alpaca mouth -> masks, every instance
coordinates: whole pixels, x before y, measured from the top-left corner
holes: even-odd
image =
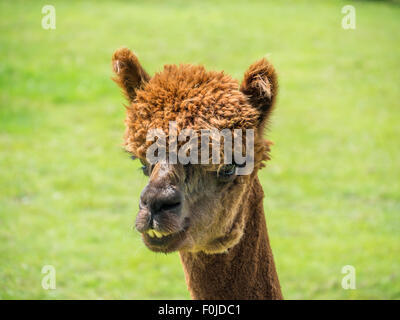
[[[157,252],[161,252],[166,253],[176,251],[181,247],[184,242],[186,238],[186,232],[188,229],[188,225],[181,230],[177,232],[172,233],[168,233],[157,231],[153,229],[150,229],[142,233],[143,240],[146,246],[151,250]]]

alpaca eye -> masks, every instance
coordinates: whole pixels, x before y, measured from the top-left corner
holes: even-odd
[[[142,165],[141,168],[142,171],[144,175],[149,176],[149,167],[147,163],[146,163],[142,160],[140,160]]]
[[[148,167],[145,165],[144,164],[141,168],[142,171],[144,175],[148,176]]]
[[[219,176],[225,177],[229,177],[235,174],[236,170],[236,165],[234,164],[230,164],[226,165],[221,168],[220,169],[218,173]]]

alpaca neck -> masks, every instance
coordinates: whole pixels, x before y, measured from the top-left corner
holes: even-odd
[[[246,223],[243,236],[238,244],[225,253],[215,254],[208,254],[201,252],[180,252],[186,280],[189,290],[193,299],[283,299],[268,236],[263,207],[263,191],[258,179],[256,177],[249,193],[249,197],[242,207],[240,213],[245,215]]]

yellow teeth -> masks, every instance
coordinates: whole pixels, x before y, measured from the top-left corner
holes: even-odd
[[[154,237],[161,238],[166,235],[167,235],[152,229],[151,229],[147,231],[147,234],[152,238]]]
[[[154,231],[154,232],[157,237],[158,238],[160,238],[164,236],[160,233],[156,231]]]
[[[153,231],[154,230],[148,230],[147,233],[149,236],[153,238],[155,235]]]

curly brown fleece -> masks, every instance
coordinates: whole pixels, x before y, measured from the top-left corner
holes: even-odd
[[[156,73],[151,79],[140,65],[137,59],[130,50],[124,48],[117,51],[113,57],[115,71],[118,67],[119,77],[113,78],[124,90],[126,96],[132,103],[127,108],[125,143],[125,149],[140,158],[145,158],[146,150],[154,142],[145,140],[149,129],[161,129],[168,134],[168,126],[170,121],[176,121],[178,135],[182,129],[189,128],[197,132],[202,129],[215,128],[219,130],[226,129],[249,129],[258,127],[261,118],[267,118],[267,114],[263,116],[262,102],[265,98],[253,102],[259,104],[258,109],[250,104],[246,95],[242,91],[248,94],[254,91],[265,94],[263,90],[268,89],[267,99],[274,99],[277,86],[273,68],[264,58],[256,63],[247,72],[240,91],[238,81],[223,72],[211,71],[206,71],[204,67],[187,64],[177,65],[165,65],[163,71]],[[268,159],[268,143],[262,139],[256,139],[254,148],[259,157],[259,161]],[[272,83],[263,81],[261,77],[268,77],[270,74]],[[266,87],[260,89],[260,83]]]

